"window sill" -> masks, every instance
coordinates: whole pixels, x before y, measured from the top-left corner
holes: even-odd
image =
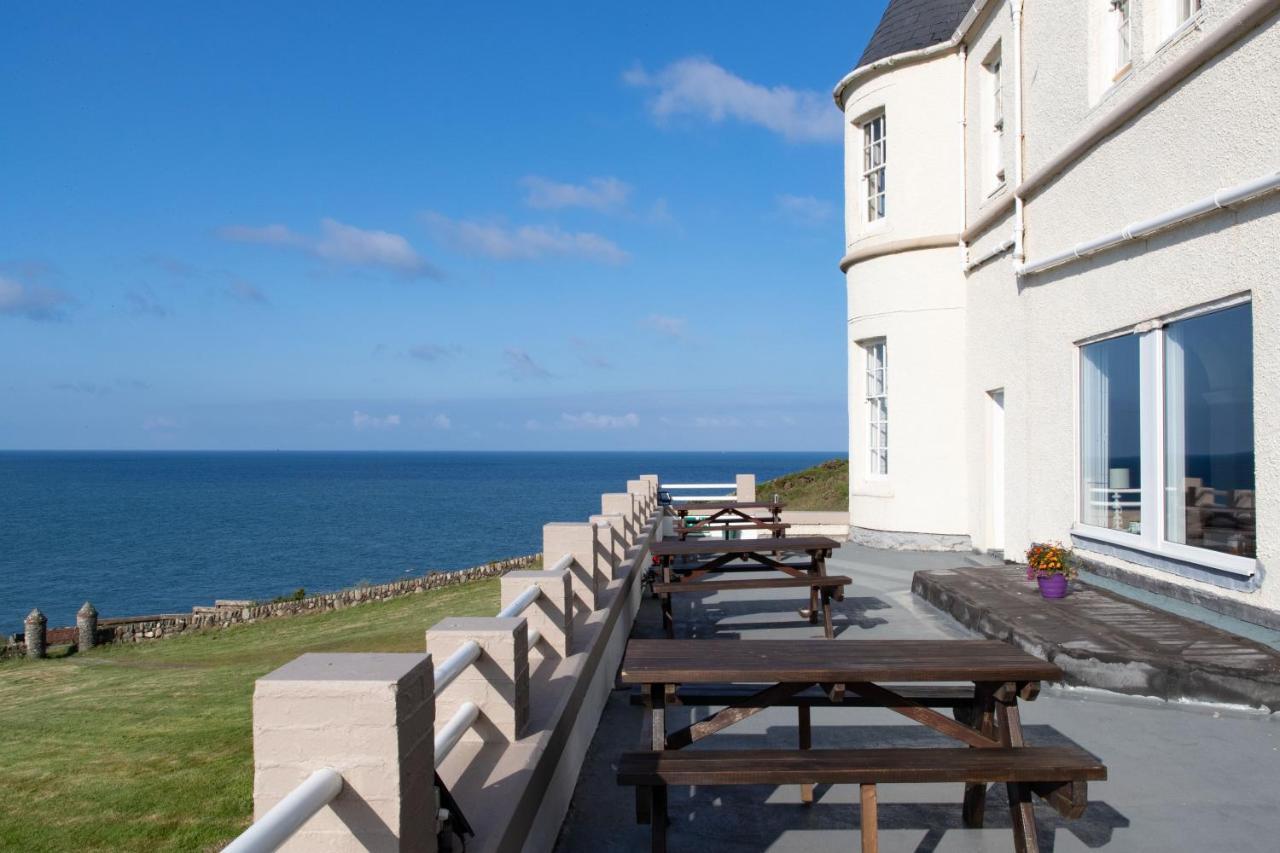
[[[1077,523],[1070,529],[1073,538],[1102,543],[1123,551],[1154,558],[1158,561],[1164,561],[1196,567],[1242,579],[1253,578],[1259,566],[1256,559],[1235,556],[1175,543],[1163,542],[1155,544],[1136,535]],[[1141,562],[1159,569],[1165,566],[1148,561]]]
[[[1157,55],[1179,41],[1188,33],[1193,30],[1198,29],[1205,19],[1205,11],[1203,7],[1181,23],[1168,34],[1155,49],[1154,54]]]

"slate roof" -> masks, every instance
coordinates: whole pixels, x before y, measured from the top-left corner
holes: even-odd
[[[857,64],[860,67],[889,56],[942,43],[949,39],[972,4],[974,0],[891,0]]]

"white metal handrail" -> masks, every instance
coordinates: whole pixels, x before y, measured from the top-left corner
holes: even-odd
[[[662,483],[661,488],[665,490],[678,489],[699,489],[722,488],[736,488],[737,483]]]
[[[313,816],[339,794],[344,784],[342,776],[335,770],[327,768],[316,771],[226,847],[223,853],[271,853],[287,840]]]
[[[434,757],[435,769],[439,768],[466,731],[475,723],[479,715],[479,707],[472,702],[468,701],[461,705],[450,720],[436,735],[434,741]]]
[[[463,703],[435,736],[435,767],[440,766],[468,729],[475,724],[479,716],[479,708],[472,702],[468,701]],[[481,649],[476,641],[471,640],[461,646],[435,670],[435,691],[437,695],[480,657]],[[530,586],[496,614],[502,618],[513,618],[519,616],[539,599],[543,592],[536,586]],[[572,554],[565,554],[551,567],[551,571],[559,571],[568,568],[572,563]],[[528,629],[527,645],[531,650],[541,640],[541,633],[536,629]]]

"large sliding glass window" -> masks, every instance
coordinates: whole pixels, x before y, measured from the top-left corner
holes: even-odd
[[[1166,535],[1168,541],[1248,557],[1256,556],[1256,540],[1251,313],[1248,304],[1173,323],[1166,327],[1164,351]]]
[[[1141,496],[1142,470],[1141,449],[1140,358],[1138,337],[1126,335],[1082,347],[1081,405],[1082,421],[1082,496],[1081,521],[1087,524],[1133,534],[1141,534]]]
[[[1252,317],[1248,302],[1163,323],[1145,324],[1139,331],[1080,347],[1080,501],[1080,522],[1111,543],[1133,542],[1132,546],[1242,574],[1251,574],[1256,553],[1256,501],[1254,459]]]

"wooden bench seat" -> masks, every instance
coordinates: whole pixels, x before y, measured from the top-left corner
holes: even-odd
[[[834,632],[831,613],[831,601],[843,587],[851,583],[851,579],[846,576],[831,576],[811,575],[807,577],[794,577],[736,580],[664,582],[655,582],[652,587],[654,595],[669,596],[674,593],[697,592],[712,592],[734,590],[755,590],[801,588],[810,590],[810,606],[806,614],[811,623],[816,623],[818,598],[823,616],[824,634],[827,638],[834,638]]]
[[[896,685],[882,685],[903,697],[926,707],[960,709],[963,714],[972,707],[976,698],[973,684],[957,685],[938,685],[926,684]],[[694,685],[678,687],[666,700],[668,705],[700,706],[722,706],[748,698],[759,691],[760,685],[733,684],[729,685]],[[870,699],[854,692],[845,692],[840,702],[833,702],[828,692],[815,686],[804,691],[772,702],[774,706],[797,707],[801,706],[818,707],[881,707],[881,699]],[[646,706],[650,699],[644,691],[637,689],[630,694],[631,705]]]
[[[851,584],[851,579],[846,576],[816,576],[809,578],[779,578],[666,583],[658,582],[653,585],[654,594],[682,592],[798,588],[835,588]]]
[[[1077,817],[1087,802],[1087,782],[1107,779],[1106,767],[1096,758],[1076,746],[1058,747],[821,749],[817,750],[716,750],[658,751],[624,753],[618,765],[617,782],[648,792],[654,851],[665,850],[667,785],[802,784],[859,784],[863,851],[877,851],[876,785],[882,783],[1005,783],[1039,794],[1066,815]]]

